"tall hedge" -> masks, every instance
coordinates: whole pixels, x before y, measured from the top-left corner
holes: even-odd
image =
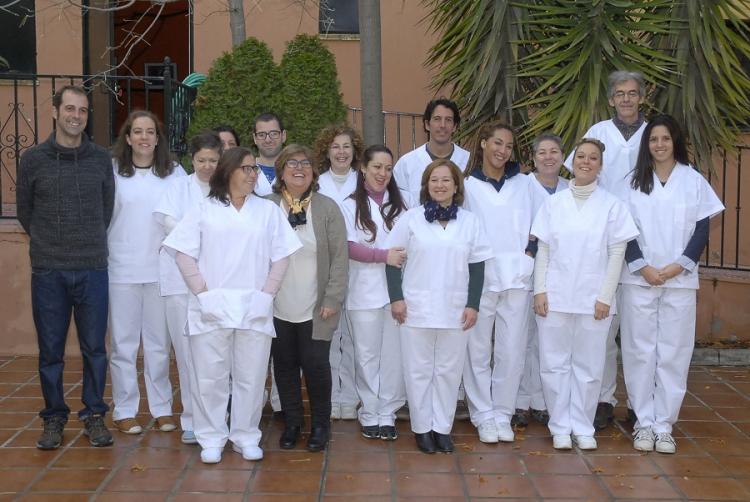
[[[280,68],[274,63],[272,54],[267,45],[255,38],[249,38],[230,53],[225,53],[215,61],[209,72],[206,81],[198,88],[198,95],[194,104],[194,113],[189,132],[191,136],[204,129],[223,124],[232,126],[239,133],[243,145],[252,145],[251,136],[253,118],[259,113],[277,109],[280,80]]]
[[[282,58],[280,70],[281,74],[282,87],[279,97],[281,114],[286,121],[288,144],[293,142],[311,145],[320,130],[331,123],[345,121],[347,109],[343,102],[334,56],[316,36],[301,34],[290,41]]]

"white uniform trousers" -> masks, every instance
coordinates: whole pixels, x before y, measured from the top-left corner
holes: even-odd
[[[541,380],[539,360],[539,352],[538,331],[534,314],[533,309],[530,309],[529,328],[528,326],[529,333],[524,368],[516,400],[516,408],[524,410],[531,408],[537,410],[546,410]]]
[[[223,448],[228,440],[241,447],[258,446],[261,439],[261,432],[259,428],[263,405],[263,394],[272,338],[265,334],[251,330],[220,329],[204,334],[188,336],[195,375],[195,385],[192,389],[194,412],[194,431],[201,448]],[[229,427],[226,422],[226,414],[229,398],[229,379],[230,371],[232,376],[232,397]]]
[[[617,381],[618,361],[617,363],[618,348],[616,340],[617,334],[620,328],[620,323],[619,306],[621,302],[621,286],[618,286],[616,293],[616,304],[618,307],[618,313],[612,316],[612,321],[608,333],[606,344],[606,356],[601,388],[598,402],[609,403],[616,407],[618,401],[615,396]]]
[[[537,316],[539,339],[541,376],[545,398],[550,416],[549,429],[552,435],[566,435],[571,434],[589,436],[594,436],[593,420],[595,415],[604,365],[607,332],[611,323],[611,316],[603,320],[596,321],[592,314],[574,314],[555,312],[549,312],[546,317]]]
[[[193,431],[193,411],[191,393],[191,381],[194,376],[189,343],[186,331],[188,294],[177,294],[164,297],[165,301],[166,321],[175,355],[179,378],[180,395],[182,406],[182,413],[180,417],[180,424],[183,431]]]
[[[172,387],[169,379],[170,351],[171,344],[166,321],[164,297],[160,297],[158,283],[134,284],[109,283],[111,347],[111,357],[110,362],[112,389],[114,405],[113,420],[134,418],[138,412],[140,397],[136,363],[141,339],[143,344],[144,378],[149,410],[153,417],[172,416]]]
[[[469,334],[459,329],[442,329],[414,328],[401,325],[400,335],[405,384],[410,416],[411,430],[415,433],[426,433],[432,430],[442,434],[449,434],[452,428],[463,367],[466,357],[466,350]]]
[[[629,401],[638,418],[637,427],[651,427],[655,433],[672,433],[672,425],[676,422],[686,390],[688,373],[694,346],[696,314],[696,290],[680,288],[661,288],[633,285],[622,285],[622,301],[620,309],[622,318],[621,335],[623,366]]]
[[[392,317],[390,305],[379,309],[353,310],[347,312],[350,330],[354,344],[356,389],[362,404],[358,412],[360,424],[364,426],[394,426],[396,417],[395,413],[406,401],[400,349],[399,329]]]
[[[501,292],[483,292],[476,325],[469,333],[468,340],[467,358],[463,373],[463,382],[472,423],[476,426],[493,418],[499,423],[509,423],[515,410],[516,399],[523,371],[528,337],[529,311],[531,307],[531,292],[523,289],[512,289]],[[493,325],[494,327],[494,347],[493,344]]]
[[[343,310],[338,326],[334,332],[332,337],[330,349],[330,362],[332,377],[332,391],[331,400],[332,404],[336,404],[356,406],[359,401],[356,391],[355,378],[354,346],[346,318],[347,313]]]

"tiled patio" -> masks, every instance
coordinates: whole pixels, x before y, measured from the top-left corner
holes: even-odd
[[[90,447],[75,419],[67,424],[64,448],[46,453],[34,447],[41,425],[36,413],[42,404],[34,358],[0,358],[0,500],[131,500],[142,502],[153,500],[346,501],[583,500],[750,500],[750,372],[749,368],[696,367],[691,370],[689,390],[675,434],[678,442],[678,455],[642,454],[633,451],[628,427],[620,422],[599,434],[599,449],[592,453],[555,453],[545,428],[535,425],[520,433],[513,445],[483,445],[468,422],[458,422],[453,432],[457,450],[453,455],[425,455],[417,452],[406,422],[398,423],[402,437],[393,443],[361,438],[356,422],[335,421],[329,451],[314,455],[304,450],[282,451],[276,446],[281,426],[267,415],[263,420],[265,460],[252,464],[228,449],[221,464],[207,467],[200,462],[197,446],[181,445],[178,432],[165,433],[148,430],[138,437],[115,433],[115,447],[99,449]],[[80,360],[71,360],[65,370],[70,406],[77,410],[81,384]],[[617,417],[625,417],[624,408],[617,408]],[[148,423],[146,414],[139,421]]]

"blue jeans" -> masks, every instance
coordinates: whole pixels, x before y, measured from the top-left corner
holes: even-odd
[[[106,337],[108,309],[108,273],[106,268],[78,270],[54,270],[34,267],[31,284],[33,317],[37,333],[39,350],[39,372],[45,407],[40,413],[40,417],[69,416],[70,410],[65,402],[63,386],[64,352],[72,313],[74,317],[83,361],[83,381],[82,400],[85,407],[78,413],[79,419],[92,414],[104,414],[109,408],[103,398],[107,372]]]

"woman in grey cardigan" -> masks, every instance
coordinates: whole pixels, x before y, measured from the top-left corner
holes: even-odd
[[[304,246],[291,256],[288,270],[274,303],[274,324],[277,337],[273,340],[271,352],[274,363],[274,372],[285,420],[285,429],[279,440],[281,449],[293,449],[301,433],[304,412],[301,389],[300,368],[304,373],[311,411],[311,432],[307,444],[308,451],[322,451],[328,443],[331,408],[331,375],[329,357],[331,339],[340,317],[348,279],[348,257],[346,229],[342,214],[334,201],[318,193],[318,172],[312,161],[312,152],[303,145],[291,144],[282,150],[275,163],[276,179],[270,199],[280,205]]]

